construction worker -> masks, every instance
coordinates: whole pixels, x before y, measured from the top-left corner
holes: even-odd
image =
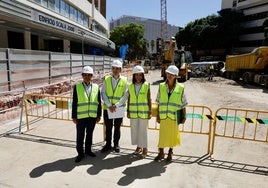
[[[118,60],[114,60],[111,65],[112,69],[112,75],[109,75],[105,77],[102,87],[101,92],[101,96],[104,103],[104,121],[106,128],[105,134],[106,138],[106,143],[104,147],[103,147],[101,151],[104,152],[110,151],[112,148],[111,142],[112,140],[112,129],[114,126],[113,142],[114,146],[113,148],[115,152],[120,152],[119,142],[120,136],[120,128],[123,120],[123,116],[118,118],[109,118],[108,113],[115,113],[117,109],[121,108],[126,105],[125,104],[126,101],[128,97],[127,85],[127,78],[123,76],[120,75],[120,74],[122,70],[122,62]]]
[[[185,122],[186,118],[186,111],[185,106],[187,105],[187,101],[184,92],[184,86],[177,82],[177,77],[179,73],[179,69],[174,65],[170,65],[166,70],[166,76],[167,80],[159,85],[159,90],[157,95],[156,102],[158,102],[158,109],[157,122],[160,123],[159,138],[158,146],[159,150],[158,156],[154,158],[156,161],[164,159],[164,148],[169,146],[169,151],[166,160],[168,162],[172,161],[173,147],[177,145],[180,145],[180,141],[179,124]]]
[[[133,145],[137,145],[137,147],[133,154],[136,155],[141,154],[141,158],[145,158],[147,155],[147,137],[148,121],[151,117],[151,101],[150,86],[148,82],[146,82],[144,74],[144,68],[138,65],[134,67],[133,71],[133,75],[132,82],[129,86],[129,91],[128,89],[129,95],[128,100],[127,117],[130,118],[131,132],[131,141]]]
[[[101,118],[101,101],[99,87],[97,84],[92,83],[93,70],[90,66],[86,66],[82,69],[82,73],[83,83],[77,83],[74,87],[73,92],[72,113],[72,117],[73,121],[76,125],[76,148],[78,155],[76,158],[75,162],[80,162],[85,156],[85,154],[95,158],[96,154],[91,151],[92,141],[92,137],[96,122],[99,122]],[[85,148],[85,153],[83,147],[85,133],[86,131]]]
[[[213,78],[214,67],[212,63],[210,63],[209,68],[209,76],[208,80],[212,80]]]

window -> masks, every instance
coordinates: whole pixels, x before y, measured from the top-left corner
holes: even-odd
[[[48,0],[42,0],[42,3],[41,4],[46,7],[48,6]]]
[[[70,5],[66,3],[65,6],[65,16],[69,18],[70,16]]]
[[[60,3],[60,13],[63,15],[65,15],[65,5],[66,5],[65,1],[61,0]]]
[[[55,10],[55,0],[48,0],[48,8],[52,10]]]
[[[82,15],[81,11],[78,11],[78,23],[83,24],[83,13]]]
[[[60,0],[55,0],[55,10],[58,14],[60,11]]]
[[[89,20],[88,16],[84,15],[84,20],[82,21],[84,21],[83,25],[87,27],[89,26]]]
[[[73,21],[77,21],[77,10],[72,6],[70,6],[70,19],[75,20]]]

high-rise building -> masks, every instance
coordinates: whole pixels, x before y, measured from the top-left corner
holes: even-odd
[[[248,52],[257,47],[262,45],[262,43],[265,37],[264,36],[264,30],[263,25],[264,21],[268,16],[268,0],[222,0],[222,4],[221,9],[232,8],[240,11],[244,14],[244,18],[241,24],[243,28],[239,38],[241,42],[239,46],[236,50],[236,51],[243,52]]]
[[[156,40],[161,37],[161,22],[160,20],[145,18],[133,16],[124,15],[116,19],[114,19],[110,21],[110,30],[117,26],[120,26],[131,23],[135,23],[139,24],[144,25],[145,32],[144,33],[144,37],[146,40],[148,44],[149,48],[148,48],[151,53],[155,53],[156,51]],[[176,35],[176,34],[179,30],[179,27],[177,26],[172,25],[168,24],[168,36],[169,38]],[[153,40],[155,45],[154,45],[152,49],[151,42]]]
[[[11,48],[35,50],[41,50],[61,52],[81,53],[83,49],[85,54],[98,54],[100,55],[114,51],[115,45],[113,42],[109,40],[109,25],[106,19],[106,0],[0,0],[0,48]]]

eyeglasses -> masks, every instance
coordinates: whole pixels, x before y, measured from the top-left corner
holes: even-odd
[[[92,76],[92,74],[89,74],[83,73],[82,76]]]

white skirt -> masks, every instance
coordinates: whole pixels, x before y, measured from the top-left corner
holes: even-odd
[[[132,145],[136,145],[141,148],[147,148],[148,142],[147,134],[148,128],[148,119],[142,119],[138,118],[140,119],[130,119],[131,133],[131,141]]]

